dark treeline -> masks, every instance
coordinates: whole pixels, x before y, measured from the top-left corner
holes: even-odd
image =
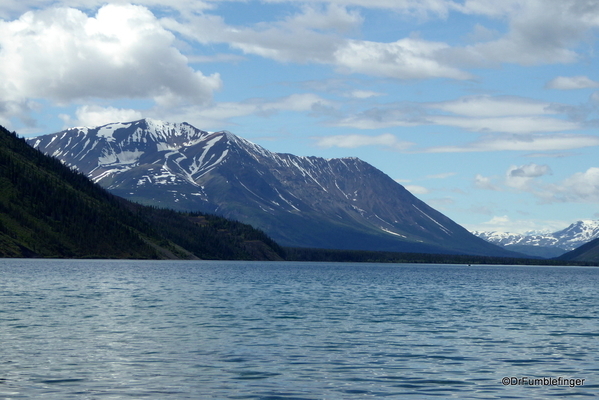
[[[285,248],[287,260],[291,261],[352,262],[395,263],[457,264],[496,265],[561,265],[588,266],[599,265],[595,262],[581,262],[565,260],[551,259],[516,258],[481,256],[411,253],[349,250],[312,249],[306,248]]]

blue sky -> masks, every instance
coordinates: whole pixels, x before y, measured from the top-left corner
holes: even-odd
[[[513,232],[560,229],[580,219],[599,219],[599,79],[596,42],[599,25],[599,2],[583,0],[426,0],[236,1],[214,0],[142,0],[137,2],[82,0],[4,0],[0,6],[0,124],[25,136],[53,133],[72,126],[94,126],[149,117],[172,122],[187,122],[206,131],[228,130],[273,151],[325,157],[359,157],[380,169],[423,200],[470,230],[495,230]]]

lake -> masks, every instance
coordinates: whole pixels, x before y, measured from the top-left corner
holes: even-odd
[[[585,398],[599,395],[599,268],[585,267],[511,266],[189,261],[53,260],[0,259],[0,399],[327,399],[404,398],[508,399]]]

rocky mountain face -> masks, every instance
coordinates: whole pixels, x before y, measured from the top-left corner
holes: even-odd
[[[228,132],[204,132],[186,123],[167,123],[151,120],[142,120],[128,123],[116,123],[94,128],[75,128],[27,140],[32,146],[86,175],[116,195],[141,203],[174,209],[214,213],[252,225],[263,230],[283,246],[307,247],[507,256],[515,255],[473,235],[462,227],[416,198],[402,186],[369,164],[356,158],[327,159],[274,153]]]
[[[599,221],[595,220],[582,220],[574,223],[562,230],[553,233],[535,234],[530,235],[499,232],[493,232],[475,231],[473,234],[487,241],[504,247],[508,249],[530,255],[541,256],[549,258],[558,256],[575,249],[592,240],[599,238]]]

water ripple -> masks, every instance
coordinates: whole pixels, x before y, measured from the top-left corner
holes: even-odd
[[[0,362],[0,398],[89,399],[298,399],[428,398],[511,399],[581,397],[599,396],[599,346],[598,269],[563,267],[520,267],[291,263],[100,261],[48,260],[0,260],[0,312],[2,355]],[[584,386],[502,385],[502,378],[585,378]]]

